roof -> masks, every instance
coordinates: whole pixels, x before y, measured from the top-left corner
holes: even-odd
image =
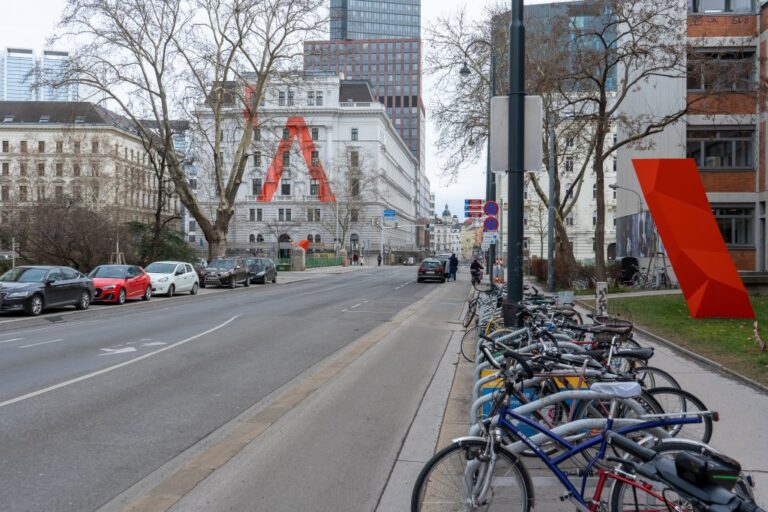
[[[0,127],[18,124],[81,124],[108,126],[113,126],[133,133],[137,133],[135,126],[130,120],[93,103],[87,102],[21,101],[0,101]],[[5,118],[13,118],[5,123]],[[46,120],[41,123],[41,118]]]
[[[341,80],[339,88],[339,102],[371,102],[376,101],[367,80]]]

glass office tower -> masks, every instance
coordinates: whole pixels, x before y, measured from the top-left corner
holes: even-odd
[[[47,86],[35,89],[35,78],[41,73],[44,78],[49,81],[59,79],[65,71],[69,53],[51,50],[45,50],[41,57],[35,55],[32,49],[6,48],[0,55],[0,100],[5,101],[75,101],[79,100],[77,87],[73,85],[68,87],[54,88]]]
[[[28,101],[35,100],[36,97],[32,87],[33,83],[33,79],[31,75],[35,67],[35,58],[32,50],[22,49],[8,48],[5,52],[3,65],[4,69],[4,96],[2,99],[9,101]]]
[[[413,38],[420,38],[420,0],[331,0],[331,40],[360,39]]]

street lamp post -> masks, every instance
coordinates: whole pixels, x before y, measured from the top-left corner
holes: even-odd
[[[488,107],[489,125],[490,128],[491,99],[495,96],[496,70],[495,54],[491,43],[484,40],[475,40],[470,43],[466,50],[468,52],[471,47],[476,44],[483,44],[489,47],[490,53],[490,77]],[[491,170],[490,147],[490,134],[487,139],[486,185],[486,201],[495,201],[496,197],[495,183],[495,179]],[[490,282],[492,285],[494,275],[493,270],[496,257],[496,244],[492,244],[489,248],[487,256],[488,273]],[[460,73],[464,77],[466,77],[472,72],[465,61]]]
[[[524,158],[525,136],[524,132],[525,120],[524,108],[525,104],[524,76],[525,54],[525,37],[523,0],[512,0],[509,49],[509,90],[508,177],[509,212],[508,221],[508,256],[507,279],[507,295],[503,305],[504,323],[509,326],[517,325],[519,304],[523,297],[523,214]]]

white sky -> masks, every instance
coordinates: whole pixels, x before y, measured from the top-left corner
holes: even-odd
[[[54,29],[61,12],[66,4],[66,0],[0,0],[0,10],[3,14],[0,18],[0,48],[12,47],[32,48],[39,51],[44,47],[46,38],[53,34]],[[452,213],[456,214],[463,219],[463,206],[465,198],[484,198],[485,168],[485,157],[480,158],[477,163],[464,171],[455,183],[448,183],[440,177],[440,160],[434,149],[435,131],[429,122],[429,111],[427,111],[427,129],[426,136],[427,158],[426,163],[427,173],[431,181],[432,190],[436,195],[436,209],[439,215],[447,202]],[[455,11],[466,5],[469,16],[479,16],[487,0],[422,0],[422,27],[428,26],[437,16]],[[430,77],[424,77],[424,104],[429,106]],[[526,0],[526,3],[539,3],[545,0]],[[64,51],[68,48],[56,48]]]

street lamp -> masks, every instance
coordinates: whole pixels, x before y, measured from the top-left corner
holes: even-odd
[[[467,47],[465,53],[469,52],[470,48],[476,44],[482,44],[487,46],[490,50],[490,77],[488,107],[488,115],[490,121],[491,101],[495,93],[495,84],[496,80],[495,71],[496,66],[493,46],[490,42],[479,39],[471,42]],[[490,136],[487,136],[487,143],[486,187],[486,201],[496,201],[495,179],[491,171],[490,152]],[[489,247],[487,262],[489,279],[491,284],[493,283],[494,273],[494,265],[496,257],[495,250],[496,245],[494,244]],[[463,78],[467,78],[472,72],[465,60],[459,73]]]
[[[642,205],[643,203],[642,198],[637,191],[624,187],[618,185],[614,183],[607,186],[611,189],[616,190],[622,190],[633,193],[637,197],[638,201],[638,213],[642,213],[643,209]]]

